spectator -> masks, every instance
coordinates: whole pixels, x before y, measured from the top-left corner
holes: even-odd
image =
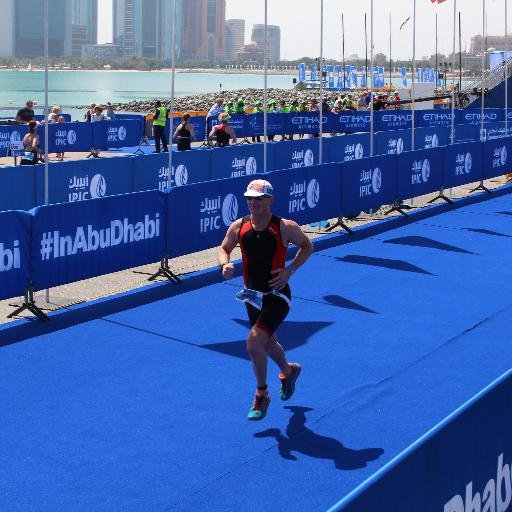
[[[33,100],[29,99],[26,103],[25,107],[18,111],[16,117],[16,121],[21,124],[25,124],[35,120],[35,116],[33,108],[34,104]]]
[[[211,107],[207,115],[207,118],[218,118],[219,114],[220,114],[226,111],[223,105],[223,100],[224,99],[221,98],[217,99],[215,104]]]
[[[194,127],[189,121],[191,115],[187,112],[182,115],[182,121],[177,127],[174,133],[173,137],[177,142],[177,148],[179,151],[190,150],[191,148],[191,141],[195,139]]]
[[[85,122],[91,122],[91,118],[94,113],[94,112],[96,105],[95,103],[91,103],[90,107],[89,108],[85,114],[84,117]]]
[[[61,107],[58,105],[54,105],[48,115],[48,122],[58,122],[58,118],[61,114]],[[56,119],[55,117],[56,115]]]
[[[392,100],[394,103],[394,109],[396,110],[401,109],[401,106],[399,102],[401,101],[398,91],[395,91],[393,96]]]
[[[28,122],[29,132],[23,137],[24,154],[20,161],[20,165],[32,165],[37,164],[40,158],[39,137],[36,132],[38,123],[34,120]]]
[[[96,105],[93,113],[90,120],[91,122],[95,122],[109,120],[109,118],[104,114],[103,113],[103,107],[99,105]]]
[[[219,118],[220,124],[213,127],[209,135],[209,140],[216,140],[218,146],[228,146],[231,138],[235,144],[237,141],[236,135],[233,127],[228,124],[229,118],[230,118],[228,113],[220,113]]]
[[[108,102],[106,106],[106,115],[109,119],[110,120],[115,120],[116,116],[114,109],[111,103],[112,102]]]
[[[63,161],[64,159],[64,152],[57,152],[56,155],[58,161]],[[61,123],[65,123],[65,118],[62,116],[58,116],[57,121],[55,122]]]
[[[160,143],[163,147],[163,152],[168,152],[168,143],[165,131],[166,122],[169,115],[169,111],[167,108],[162,106],[161,102],[158,99],[155,103],[155,112],[153,118],[153,127],[155,142],[155,153],[160,153]]]

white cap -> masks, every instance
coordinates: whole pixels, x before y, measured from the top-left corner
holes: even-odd
[[[273,188],[271,184],[267,181],[262,179],[258,179],[252,181],[248,184],[246,192],[244,194],[245,197],[259,197],[268,196],[273,197]]]

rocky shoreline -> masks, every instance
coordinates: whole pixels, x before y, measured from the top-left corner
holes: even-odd
[[[175,98],[174,105],[174,111],[178,112],[191,111],[207,111],[219,97],[223,98],[225,104],[229,101],[243,100],[246,108],[252,108],[257,101],[263,101],[263,89],[249,88],[248,89],[228,90],[221,92],[209,93],[205,93],[182,97]],[[283,98],[288,106],[296,98],[299,102],[308,101],[313,97],[319,98],[319,91],[312,89],[287,89],[271,88],[267,90],[268,101],[273,100],[277,102]],[[118,112],[133,112],[150,113],[154,111],[154,106],[157,99],[161,101],[163,105],[169,104],[171,98],[152,98],[154,99],[136,100],[126,103],[121,103],[113,104],[114,110]],[[338,97],[339,93],[335,92],[324,92],[324,98],[331,99]],[[75,108],[88,108],[88,106],[78,106]],[[352,91],[354,99],[357,93]]]

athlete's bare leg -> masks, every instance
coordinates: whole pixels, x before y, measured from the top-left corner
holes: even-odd
[[[268,334],[262,329],[256,326],[253,326],[250,331],[247,340],[247,349],[252,362],[253,368],[257,383],[258,388],[264,389],[266,385],[267,371],[267,355],[265,351],[265,346],[269,339]],[[264,394],[264,393],[257,389],[257,394]]]
[[[291,374],[291,370],[288,362],[286,358],[285,352],[283,348],[278,341],[275,331],[267,342],[264,347],[266,352],[276,364],[280,369],[283,374],[287,377]]]

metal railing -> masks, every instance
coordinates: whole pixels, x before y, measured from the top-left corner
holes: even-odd
[[[512,57],[507,58],[509,59],[503,61],[499,66],[485,72],[484,77],[480,77],[465,87],[461,92],[471,96],[481,96],[480,92],[475,95],[475,91],[479,91],[486,89],[490,91],[507,79],[512,76]]]

